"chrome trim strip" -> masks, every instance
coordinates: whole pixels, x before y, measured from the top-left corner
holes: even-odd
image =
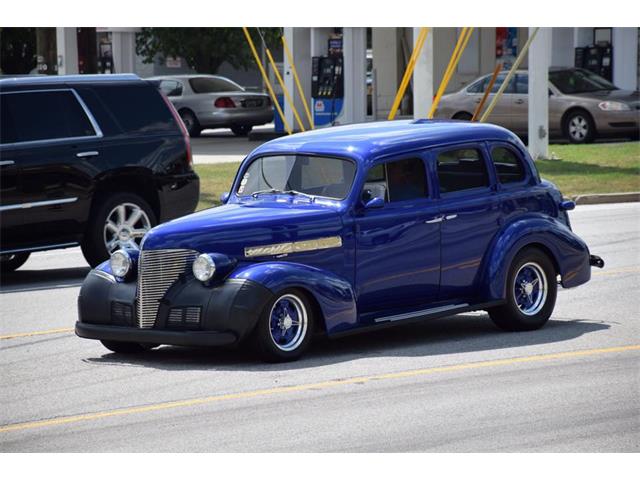
[[[401,314],[376,318],[375,321],[377,323],[386,321],[390,321],[390,322],[408,319],[447,311],[462,308],[469,306],[470,305],[466,303],[461,304],[448,305],[439,307]]]
[[[31,145],[52,142],[60,142],[78,140],[102,138],[104,135],[97,122],[97,121],[83,100],[75,90],[71,88],[57,88],[55,89],[41,89],[25,90],[4,92],[0,92],[0,95],[5,95],[25,93],[41,93],[65,91],[70,91],[79,103],[84,112],[91,124],[96,134],[91,136],[71,137],[67,137],[46,139],[0,144],[0,147]]]
[[[60,199],[25,203],[21,204],[15,204],[3,206],[0,206],[0,212],[5,211],[20,209],[27,209],[37,207],[49,206],[76,202],[78,199],[78,197],[74,197],[70,198]]]
[[[427,224],[430,224],[439,223],[443,221],[444,219],[445,218],[441,215],[438,216],[424,222]]]
[[[334,236],[293,242],[287,242],[276,244],[249,247],[245,247],[244,254],[247,258],[264,256],[281,255],[320,250],[324,249],[342,247],[342,238],[339,236]]]
[[[2,160],[4,161],[0,161],[0,166],[4,166],[13,165],[16,163],[12,160]]]
[[[16,253],[25,252],[31,252],[48,250],[68,248],[78,246],[78,242],[71,242],[69,243],[53,244],[49,245],[45,245],[34,247],[23,248],[19,248],[8,250],[1,250],[0,255]]]
[[[114,276],[100,270],[92,270],[91,273],[108,281],[115,284],[116,280]]]

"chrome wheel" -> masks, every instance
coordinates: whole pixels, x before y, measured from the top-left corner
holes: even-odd
[[[120,248],[139,249],[142,238],[151,227],[151,222],[146,212],[136,204],[130,203],[123,203],[113,208],[108,215],[104,228],[104,241],[107,251],[111,253]]]
[[[569,120],[568,128],[569,134],[573,140],[581,142],[585,140],[589,133],[589,128],[590,128],[588,120],[582,115],[575,115]]]
[[[544,307],[547,296],[547,289],[548,291],[547,280],[544,271],[541,266],[533,262],[528,262],[520,267],[514,278],[513,293],[516,305],[520,312],[528,316],[536,315]]]
[[[297,296],[292,294],[285,294],[278,298],[274,303],[271,309],[269,319],[269,329],[271,338],[274,344],[278,349],[286,352],[293,351],[301,345],[305,338],[308,325],[308,317],[305,305],[301,299]]]

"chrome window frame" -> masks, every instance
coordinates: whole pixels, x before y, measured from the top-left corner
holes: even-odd
[[[80,105],[95,132],[95,135],[67,137],[56,137],[47,139],[31,140],[19,142],[7,143],[0,143],[0,149],[8,147],[36,145],[48,143],[58,143],[81,140],[94,139],[102,138],[104,136],[97,121],[86,104],[77,92],[72,88],[56,88],[52,89],[36,89],[4,92],[0,92],[0,96],[5,95],[29,93],[69,92],[72,93]]]

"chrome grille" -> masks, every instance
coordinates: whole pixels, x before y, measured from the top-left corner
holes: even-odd
[[[184,273],[190,274],[192,262],[198,256],[196,251],[183,249],[168,249],[164,250],[154,250],[142,251],[139,258],[138,275],[138,328],[150,328],[154,326],[159,307],[159,303],[173,283]]]

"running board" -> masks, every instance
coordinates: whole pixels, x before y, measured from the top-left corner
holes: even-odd
[[[448,305],[417,311],[394,315],[381,317],[375,319],[375,323],[401,321],[419,317],[423,317],[446,312],[453,310],[466,309],[470,304],[464,303],[460,304]]]

